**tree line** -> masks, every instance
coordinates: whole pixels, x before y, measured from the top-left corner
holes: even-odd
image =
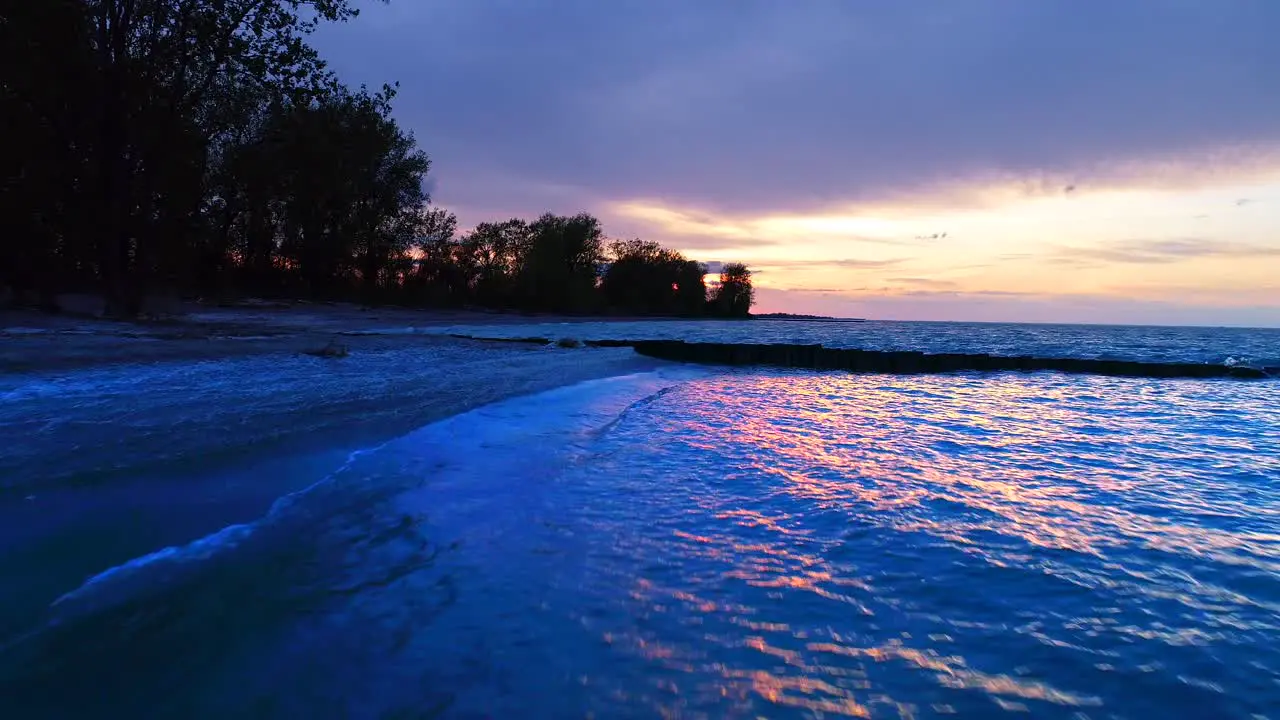
[[[238,294],[426,305],[467,305],[549,312],[746,316],[753,300],[749,269],[727,264],[708,294],[705,266],[649,241],[606,239],[598,219],[586,214],[484,223],[461,235],[454,215],[432,206],[423,185],[432,165],[411,134],[390,116],[396,86],[348,88],[339,82],[307,39],[320,23],[348,21],[359,13],[349,0],[41,0],[7,4],[0,17],[0,105],[8,127],[0,163],[0,281],[19,297],[46,302],[60,291],[101,291],[109,315],[136,316],[147,294],[218,296]]]

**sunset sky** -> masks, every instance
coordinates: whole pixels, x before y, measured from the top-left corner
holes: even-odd
[[[457,213],[464,228],[482,220],[584,210],[601,217],[609,236],[655,239],[704,262],[745,261],[757,271],[758,312],[789,311],[891,319],[993,320],[1280,326],[1280,3],[1275,0],[802,0],[753,2],[729,0],[393,0],[388,6],[366,1],[356,21],[319,32],[315,42],[347,82],[401,82],[396,114],[433,158],[433,200]]]

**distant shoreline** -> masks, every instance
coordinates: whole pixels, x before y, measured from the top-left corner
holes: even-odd
[[[764,321],[855,323],[863,319],[769,313],[737,318],[652,315],[565,314],[469,309],[413,309],[394,306],[364,306],[352,303],[254,300],[223,304],[176,301],[156,304],[154,317],[131,320],[113,320],[101,317],[101,300],[93,295],[63,295],[63,313],[34,310],[0,310],[0,374],[76,369],[128,363],[213,360],[274,353],[297,353],[317,350],[335,341],[351,351],[443,342],[441,336],[353,336],[349,334],[384,327],[425,327],[455,325],[503,325],[611,322],[741,322]]]
[[[390,328],[424,328],[457,325],[516,325],[557,323],[703,321],[749,322],[757,317],[733,318],[625,315],[579,315],[467,309],[413,309],[394,306],[365,306],[351,303],[250,300],[229,305],[177,301],[156,309],[156,317],[117,321],[101,317],[101,300],[93,296],[69,296],[64,312],[53,313],[36,310],[0,310],[0,374],[19,374],[83,369],[131,363],[194,362],[273,354],[313,353],[335,345],[350,353],[463,342],[435,334],[364,334],[371,330]]]
[[[827,316],[780,313],[779,313],[767,313],[763,314],[752,314],[749,319],[754,320],[792,321],[807,322],[863,323],[869,321],[864,318],[843,318]]]

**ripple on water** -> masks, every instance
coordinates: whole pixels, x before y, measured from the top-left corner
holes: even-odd
[[[363,455],[236,548],[180,576],[166,571],[144,598],[128,593],[106,611],[76,614],[28,649],[39,662],[17,663],[38,681],[17,684],[27,696],[104,707],[68,690],[109,692],[138,706],[136,717],[524,717],[996,717],[1012,712],[1052,718],[1248,718],[1275,713],[1280,697],[1280,385],[1034,376],[892,378],[792,372],[731,372],[615,379],[496,404],[422,429]],[[90,600],[127,577],[122,572],[89,587]]]
[[[1280,522],[1280,401],[1222,383],[1160,383],[1092,378],[892,379],[797,373],[739,373],[687,384],[664,395],[644,415],[624,422],[602,443],[600,463],[568,481],[598,532],[623,539],[631,565],[612,554],[600,567],[633,589],[606,636],[664,670],[650,696],[657,705],[718,714],[727,707],[763,714],[912,717],[1030,711],[1052,717],[1097,711],[1124,717],[1246,717],[1280,704]]]

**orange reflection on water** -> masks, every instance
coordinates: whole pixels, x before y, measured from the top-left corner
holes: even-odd
[[[775,704],[849,717],[870,718],[870,710],[854,698],[850,692],[818,679],[804,676],[779,676],[762,670],[752,671],[730,671],[725,672],[725,678],[736,679],[743,678],[749,680],[753,691],[761,697]]]
[[[1207,556],[1216,561],[1254,565],[1280,573],[1280,559],[1268,550],[1280,542],[1280,533],[1230,533],[1203,525],[1189,526],[1098,499],[1130,496],[1146,488],[1134,475],[1149,477],[1152,484],[1168,483],[1157,465],[1131,465],[1123,447],[1099,441],[1091,408],[1072,401],[1080,389],[1017,376],[977,381],[960,378],[785,374],[731,375],[721,388],[709,382],[702,392],[732,427],[691,427],[706,448],[722,452],[727,441],[753,450],[742,458],[755,472],[779,478],[778,491],[805,499],[818,509],[839,511],[908,532],[924,532],[990,554],[984,543],[970,541],[975,533],[998,533],[1039,548],[1069,551],[1104,558],[1111,549],[1134,543],[1164,552]],[[721,511],[720,515],[785,534],[804,532],[757,510]],[[1139,414],[1128,442],[1144,442],[1155,448],[1170,444],[1159,426],[1144,427]],[[937,512],[938,505],[955,507],[955,512]],[[1061,448],[1062,456],[1046,452],[1046,448]],[[1186,499],[1188,510],[1195,511],[1194,499]],[[1160,451],[1176,455],[1178,447]]]
[[[1005,609],[1019,603],[1033,617],[1041,600],[1083,597],[1081,589],[1098,590],[1129,602],[1174,601],[1178,615],[1188,609],[1215,611],[1216,628],[1233,627],[1229,609],[1269,602],[1215,585],[1193,569],[1178,575],[1153,553],[1141,563],[1126,562],[1135,552],[1150,549],[1280,571],[1276,533],[1223,530],[1185,517],[1199,510],[1195,493],[1222,491],[1166,477],[1172,454],[1197,451],[1162,435],[1155,411],[1123,413],[1122,424],[1098,419],[1074,393],[1093,392],[1114,404],[1116,388],[1091,389],[1091,380],[1012,376],[1001,378],[896,378],[842,375],[743,373],[689,386],[691,413],[663,415],[669,441],[715,462],[666,489],[689,504],[650,532],[652,550],[672,562],[661,566],[662,584],[638,583],[631,611],[648,632],[650,618],[677,617],[696,629],[697,640],[680,647],[640,642],[640,653],[669,669],[697,674],[715,696],[759,698],[776,705],[860,718],[886,709],[908,718],[916,709],[882,694],[914,674],[942,700],[953,690],[989,696],[1002,709],[1035,711],[1031,701],[1075,708],[1101,705],[1089,684],[1052,686],[1041,668],[1010,669],[986,656],[977,670],[955,649],[979,637],[1011,636],[1056,651],[1105,654],[1090,639],[1105,633],[1116,641],[1205,646],[1222,640],[1229,633],[1137,618],[1122,623],[1105,614],[1111,609],[1080,605],[1080,618],[1052,615],[1011,628]],[[988,579],[1009,584],[990,590],[998,600],[967,589]],[[953,706],[943,702],[927,705],[940,714]],[[1115,436],[1142,450],[1116,446]]]
[[[923,652],[897,644],[866,648],[829,643],[812,643],[807,648],[813,651],[855,657],[865,657],[876,662],[903,661],[922,669],[937,673],[938,682],[945,686],[960,689],[977,689],[995,695],[1005,695],[1071,706],[1095,706],[1101,704],[1101,700],[1093,696],[1083,696],[1058,690],[1035,680],[1019,680],[1006,675],[991,675],[967,668],[962,657],[954,656],[942,656],[931,650]]]

